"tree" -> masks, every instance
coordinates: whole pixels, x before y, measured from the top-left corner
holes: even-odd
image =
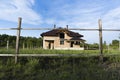
[[[111,46],[113,49],[117,49],[119,46],[119,40],[112,40],[112,42]]]
[[[91,44],[86,44],[88,45],[88,49],[93,49],[91,50],[95,49],[99,49],[99,44],[98,43],[95,43]]]
[[[103,46],[104,49],[108,48],[107,47],[106,41],[104,41]]]

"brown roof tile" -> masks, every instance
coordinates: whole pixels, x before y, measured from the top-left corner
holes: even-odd
[[[58,34],[62,32],[65,32],[69,35],[67,36],[74,37],[82,37],[84,36],[80,34],[69,30],[67,29],[62,29],[64,28],[60,29],[62,28],[58,29],[54,29],[47,32],[41,34],[42,38],[44,36],[58,36]]]
[[[78,40],[79,41],[85,41],[85,40],[78,37],[74,37],[69,40],[73,41],[77,40],[76,41]]]

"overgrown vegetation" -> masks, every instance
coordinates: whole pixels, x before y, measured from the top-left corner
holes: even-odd
[[[119,74],[120,68],[120,57],[116,56],[114,56],[104,57],[104,62],[103,64],[99,63],[99,61],[98,57],[93,56],[91,57],[68,57],[70,58],[64,57],[42,57],[32,58],[34,57],[24,58],[26,57],[19,58],[19,62],[16,64],[14,64],[14,59],[9,57],[9,58],[0,57],[0,80],[107,80],[105,79],[112,80],[119,80],[120,78],[120,72]]]

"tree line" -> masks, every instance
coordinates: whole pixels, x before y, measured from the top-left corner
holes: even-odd
[[[107,48],[114,49],[118,49],[120,47],[119,40],[115,39],[116,40],[112,40],[112,42],[108,44],[107,45],[105,40],[103,43],[103,49],[109,49]],[[99,49],[99,44],[97,43],[89,44],[85,43],[84,47],[85,45],[85,49],[93,49],[91,50],[95,49]]]
[[[42,46],[42,39],[40,36],[39,38],[33,37],[25,37],[21,36],[20,39],[20,44],[19,42],[20,48],[41,48]],[[8,34],[3,34],[1,35],[0,33],[0,47],[6,47],[8,44],[10,48],[15,48],[16,44],[16,36],[6,35]]]

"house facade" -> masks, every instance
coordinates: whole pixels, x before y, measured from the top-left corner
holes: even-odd
[[[52,49],[67,50],[84,50],[84,47],[82,47],[79,45],[84,43],[82,42],[86,41],[80,38],[84,36],[78,33],[76,33],[65,28],[57,28],[59,29],[54,29],[47,32],[41,34],[41,35],[43,39],[43,48],[46,49]]]

